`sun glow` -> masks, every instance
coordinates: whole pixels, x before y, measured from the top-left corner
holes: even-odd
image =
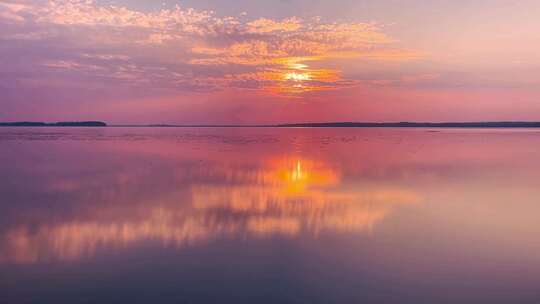
[[[258,77],[267,83],[265,88],[267,92],[272,92],[278,94],[287,94],[290,96],[298,95],[302,93],[315,91],[335,89],[338,86],[342,87],[347,84],[349,86],[353,84],[341,82],[341,77],[338,71],[330,69],[315,69],[302,62],[312,60],[311,58],[302,57],[302,58],[294,57],[296,58],[283,59],[277,60],[275,64],[283,66],[272,71],[259,73]]]

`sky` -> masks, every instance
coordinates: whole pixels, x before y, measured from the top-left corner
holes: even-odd
[[[239,124],[338,121],[434,121],[540,120],[540,18],[540,0],[511,1],[501,0],[440,0],[430,1],[408,0],[227,0],[116,0],[0,0],[0,121],[35,120],[39,121],[102,120],[111,123]]]

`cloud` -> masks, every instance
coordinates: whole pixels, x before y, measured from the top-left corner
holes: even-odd
[[[247,23],[248,32],[259,33],[282,32],[293,32],[298,30],[302,28],[301,19],[294,17],[290,17],[292,18],[285,19],[281,21],[275,21],[270,19],[262,18],[252,21]]]
[[[0,20],[4,19],[2,20],[9,22],[17,22],[17,23],[26,21],[22,13],[28,9],[28,6],[25,5],[20,3],[12,2],[3,2],[5,3],[0,3]]]
[[[262,18],[249,20],[244,16],[218,16],[215,12],[179,7],[148,12],[134,10],[123,6],[106,5],[90,0],[51,0],[47,1],[7,1],[0,4],[0,31],[0,54],[9,53],[18,64],[10,69],[25,74],[25,81],[49,76],[68,77],[70,81],[83,80],[89,85],[108,83],[112,89],[119,85],[144,85],[151,89],[208,91],[236,88],[278,93],[299,93],[315,90],[335,89],[355,85],[355,79],[342,79],[339,69],[321,67],[327,61],[340,58],[362,58],[368,60],[405,60],[416,58],[418,54],[399,48],[396,40],[386,35],[376,23],[344,22],[325,23],[316,18],[304,20],[294,16],[280,20]],[[32,47],[32,56],[23,55]]]

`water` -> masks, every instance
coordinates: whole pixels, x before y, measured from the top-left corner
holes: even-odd
[[[0,303],[448,303],[540,303],[540,132],[535,130],[307,129],[70,128],[0,128]]]

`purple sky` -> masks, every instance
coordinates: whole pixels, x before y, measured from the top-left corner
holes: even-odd
[[[133,0],[111,1],[30,1],[0,0],[0,121],[31,120],[53,121],[98,119],[114,123],[257,123],[348,120],[377,121],[413,120],[435,121],[496,120],[540,120],[540,14],[540,1],[401,1],[391,0],[369,1],[336,0],[226,1],[153,1]]]

